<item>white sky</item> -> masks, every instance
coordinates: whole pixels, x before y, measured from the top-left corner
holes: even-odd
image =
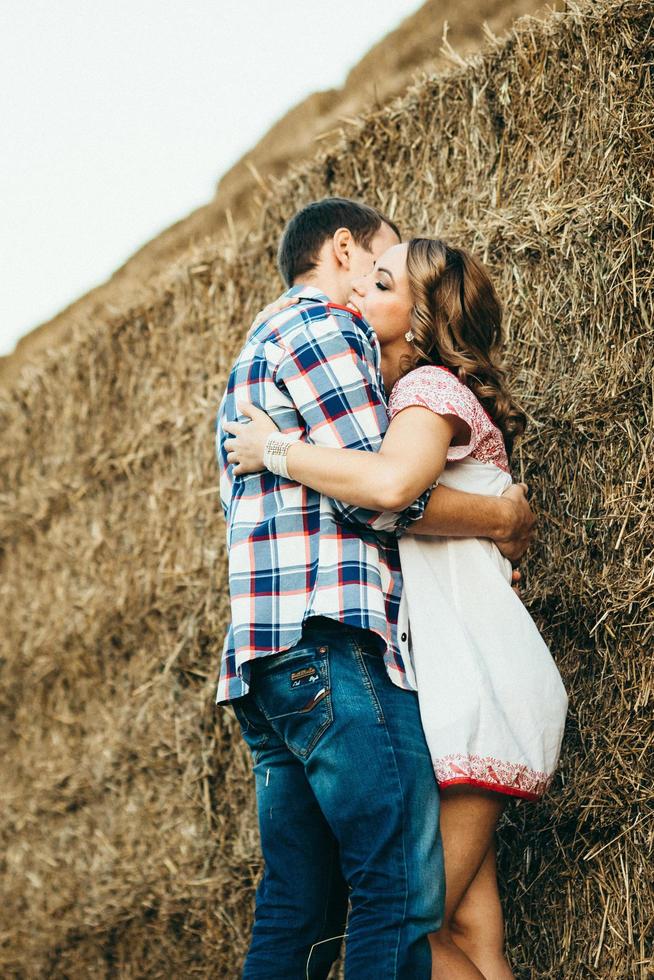
[[[247,0],[240,3],[211,0],[2,0],[0,7],[0,128],[4,145],[0,165],[0,354],[10,353],[18,338],[112,274],[141,244],[212,197],[218,179],[285,111],[311,92],[341,85],[348,71],[374,43],[422,5],[420,0]]]

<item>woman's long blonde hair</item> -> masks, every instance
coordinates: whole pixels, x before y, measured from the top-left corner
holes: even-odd
[[[411,326],[415,356],[409,356],[403,365],[404,373],[421,365],[438,365],[448,368],[473,391],[503,435],[507,451],[510,456],[515,438],[525,432],[526,416],[513,399],[508,388],[505,369],[501,357],[503,339],[501,326],[502,310],[499,299],[485,267],[470,253],[438,239],[414,238],[408,242],[407,269],[412,299]]]

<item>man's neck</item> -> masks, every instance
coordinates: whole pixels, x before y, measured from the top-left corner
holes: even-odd
[[[341,305],[344,305],[348,297],[344,295],[345,291],[342,284],[328,276],[304,275],[296,280],[292,286],[307,286],[316,289],[326,295],[331,302]]]

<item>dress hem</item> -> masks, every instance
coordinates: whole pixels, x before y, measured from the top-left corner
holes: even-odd
[[[545,791],[541,792],[531,792],[510,786],[505,786],[495,783],[467,777],[462,777],[445,780],[437,780],[438,784],[441,789],[456,785],[470,785],[491,790],[496,792],[521,798],[531,801],[539,800],[543,795]]]
[[[468,784],[531,800],[535,800],[544,795],[552,781],[552,773],[533,768],[523,763],[510,763],[494,756],[483,756],[472,753],[453,753],[444,756],[438,755],[433,759],[435,775],[439,786],[445,787],[449,785]]]

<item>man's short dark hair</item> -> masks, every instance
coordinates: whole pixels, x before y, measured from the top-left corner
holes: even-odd
[[[320,250],[326,240],[330,239],[339,228],[347,228],[351,233],[355,242],[369,251],[374,237],[384,222],[401,238],[398,228],[386,215],[374,208],[349,199],[333,197],[310,203],[295,214],[286,225],[278,250],[278,267],[285,282],[290,286],[301,276],[315,269]]]

